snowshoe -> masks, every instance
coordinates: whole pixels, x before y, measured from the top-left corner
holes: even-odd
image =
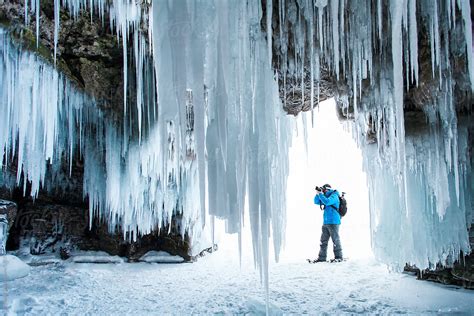
[[[347,260],[347,258],[342,258],[344,259],[338,258],[334,258],[336,259],[332,259],[331,258],[330,263],[335,263],[342,262]]]
[[[326,260],[314,259],[307,259],[308,263],[314,263],[327,262]]]

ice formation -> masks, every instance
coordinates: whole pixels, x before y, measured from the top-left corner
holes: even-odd
[[[458,122],[457,112],[471,112],[473,82],[472,37],[469,1],[370,1],[319,1],[280,1],[279,25],[281,30],[274,38],[280,69],[284,76],[301,78],[301,92],[313,95],[313,83],[311,78],[311,91],[305,91],[303,83],[306,73],[319,85],[322,71],[327,69],[338,81],[339,103],[348,116],[354,118],[357,141],[364,150],[365,166],[369,180],[373,248],[378,258],[400,270],[408,262],[421,268],[434,267],[437,263],[450,264],[463,252],[470,253],[468,231],[472,221],[472,176],[469,146],[468,123]],[[418,134],[405,131],[406,109],[415,105],[405,103],[406,91],[419,88],[417,110],[425,113],[418,128]],[[420,79],[420,64],[427,68],[425,61],[419,60],[419,45],[422,40],[429,42],[431,61],[431,77]],[[372,133],[378,145],[368,144],[365,137]],[[461,76],[454,66],[461,59],[464,63]],[[428,34],[426,39],[420,34]]]
[[[111,227],[122,226],[126,238],[135,238],[156,228],[165,228],[173,215],[179,216],[183,235],[186,231],[196,238],[210,215],[226,218],[228,232],[240,232],[247,194],[256,262],[259,267],[267,267],[271,231],[277,257],[285,227],[285,197],[291,123],[282,113],[277,78],[285,85],[288,77],[300,78],[302,94],[310,94],[311,106],[319,97],[319,86],[323,67],[341,82],[347,82],[344,112],[352,111],[358,135],[376,132],[377,146],[360,143],[366,154],[366,169],[369,174],[373,238],[376,255],[400,268],[408,261],[424,268],[439,262],[448,263],[462,251],[470,251],[466,232],[471,220],[472,173],[467,129],[457,122],[457,104],[451,64],[453,56],[465,56],[464,70],[469,86],[465,107],[470,108],[474,74],[469,0],[432,1],[428,0],[381,1],[301,0],[266,1],[264,24],[261,1],[154,1],[139,3],[132,0],[62,0],[54,2],[56,18],[62,5],[75,17],[83,8],[100,17],[109,14],[111,23],[124,50],[133,49],[135,59],[137,100],[135,105],[126,104],[127,81],[124,85],[124,118],[136,116],[130,131],[126,122],[120,129],[110,121],[99,119],[102,114],[92,111],[94,101],[77,92],[63,77],[29,53],[18,51],[1,32],[3,64],[0,68],[2,110],[0,141],[5,153],[5,165],[18,165],[16,184],[20,184],[22,176],[32,184],[31,195],[35,196],[43,182],[47,168],[59,169],[61,159],[71,160],[76,149],[80,149],[85,161],[84,194],[89,197],[91,213],[108,220]],[[422,137],[405,134],[404,91],[420,86],[419,42],[423,31],[430,42],[432,79],[439,82],[438,88],[424,106],[430,130]],[[39,0],[25,1],[25,11],[38,14]],[[310,90],[305,92],[306,72],[310,77]],[[131,61],[124,58],[125,79]],[[57,18],[55,28],[55,45],[60,25]],[[275,65],[280,68],[276,76],[270,67]]]
[[[8,234],[8,222],[5,214],[0,214],[0,256],[6,254],[6,245]]]
[[[3,183],[8,182],[12,188],[12,180],[18,185],[23,183],[23,192],[26,193],[27,183],[31,184],[31,196],[36,198],[40,185],[44,183],[48,167],[53,171],[60,171],[63,159],[71,165],[75,150],[81,145],[88,130],[82,118],[89,118],[84,109],[91,109],[96,107],[94,101],[72,87],[71,83],[55,69],[43,62],[35,54],[20,50],[6,31],[0,28],[0,50],[1,54],[0,77],[1,82],[0,93],[1,98],[0,137],[0,145],[2,149],[4,171],[18,166],[15,179],[10,179],[10,173],[4,173]]]
[[[291,119],[284,114],[278,95],[278,86],[270,65],[267,43],[259,25],[263,9],[241,3],[203,2],[199,7],[186,2],[159,2],[150,7],[149,46],[143,34],[135,33],[133,45],[137,68],[137,114],[145,121],[134,121],[133,130],[127,130],[128,123],[120,127],[94,107],[94,100],[83,95],[65,78],[35,55],[16,47],[4,30],[1,34],[2,66],[0,70],[2,109],[4,113],[0,137],[6,166],[17,166],[15,185],[23,184],[25,194],[31,183],[30,195],[36,197],[41,186],[62,185],[45,183],[45,172],[50,169],[59,173],[62,160],[71,161],[78,149],[84,160],[84,194],[89,199],[91,215],[107,220],[112,231],[118,224],[123,230],[125,238],[134,239],[153,230],[169,228],[172,216],[176,216],[182,234],[188,233],[193,241],[199,238],[204,225],[210,222],[206,214],[227,219],[227,231],[236,233],[241,230],[247,196],[254,244],[255,258],[265,280],[271,230],[277,257],[284,233],[286,177],[288,172],[288,148],[291,138]],[[109,13],[126,50],[128,45],[122,35],[136,31],[135,18],[140,15],[129,7],[135,3],[115,1]],[[152,53],[157,86],[150,86],[151,78],[142,75]],[[64,2],[74,14],[87,3]],[[4,182],[9,180],[5,171]],[[99,2],[92,7],[102,7]]]

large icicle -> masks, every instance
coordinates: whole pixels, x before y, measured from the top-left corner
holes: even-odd
[[[404,202],[399,206],[406,212],[408,212],[408,207],[406,197],[407,193],[405,155],[405,137],[403,97],[403,73],[402,50],[402,17],[403,7],[406,1],[401,1],[391,0],[390,5],[391,21],[392,35],[391,33],[393,78],[393,105],[395,117],[394,116],[396,135],[395,142],[397,158],[394,162],[396,166],[398,175],[396,180],[400,183],[399,190],[399,194]]]
[[[196,107],[201,109],[204,99],[207,105],[207,132],[203,134],[202,114],[195,112],[197,140],[202,147],[204,135],[208,159],[207,170],[209,214],[228,219],[227,229],[231,232],[238,232],[242,226],[245,195],[249,194],[251,224],[254,237],[254,251],[256,262],[261,268],[263,278],[267,279],[266,269],[268,261],[270,231],[273,224],[275,247],[277,256],[281,245],[285,214],[284,202],[281,198],[286,188],[287,166],[287,152],[289,136],[288,120],[283,113],[271,67],[267,43],[259,28],[262,11],[238,2],[232,3],[220,2],[215,6],[195,6],[193,11],[187,12],[177,3],[158,2],[153,8],[153,42],[157,82],[160,124],[179,124],[180,99],[187,89],[192,91],[193,99],[200,100]],[[197,183],[186,186],[185,193],[195,186],[204,191],[202,165],[195,166]],[[188,37],[186,33],[172,33],[170,27],[187,24],[199,38]],[[204,151],[197,147],[197,161],[204,161]],[[179,162],[177,174],[188,173],[183,164]],[[205,18],[207,23],[188,17],[190,13]],[[270,179],[275,179],[274,172],[278,172],[279,182],[270,184]],[[161,147],[168,142],[167,138],[161,138]],[[188,60],[179,52],[189,52]],[[164,170],[169,170],[169,162],[165,162]],[[177,141],[177,155],[181,152]],[[203,193],[198,190],[197,198]],[[180,161],[186,157],[177,157]],[[266,26],[271,28],[271,22]]]

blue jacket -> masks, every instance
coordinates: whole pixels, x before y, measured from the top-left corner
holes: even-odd
[[[326,194],[322,193],[317,194],[314,198],[314,204],[319,205],[325,205],[324,211],[323,218],[324,219],[323,224],[341,224],[341,218],[339,214],[336,209],[338,209],[340,202],[339,198],[339,194],[337,190],[327,190]]]

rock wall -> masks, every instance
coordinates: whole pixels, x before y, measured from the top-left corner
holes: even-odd
[[[136,261],[147,252],[152,250],[165,251],[173,255],[179,255],[187,261],[191,261],[195,259],[192,255],[188,236],[181,236],[176,225],[161,231],[142,236],[136,241],[129,241],[119,229],[111,230],[105,221],[95,218],[90,223],[89,211],[86,205],[82,204],[75,205],[62,200],[47,199],[48,194],[43,194],[41,199],[34,201],[28,198],[24,198],[20,192],[16,191],[10,196],[17,199],[18,211],[15,203],[1,200],[0,213],[6,211],[13,220],[9,221],[11,227],[6,250],[17,250],[20,246],[28,247],[32,255],[54,254],[66,260],[70,254],[77,250],[85,250],[104,251],[112,255],[117,255],[125,257],[130,261]],[[0,192],[2,196],[9,195],[5,192]],[[171,221],[176,224],[176,218]]]

